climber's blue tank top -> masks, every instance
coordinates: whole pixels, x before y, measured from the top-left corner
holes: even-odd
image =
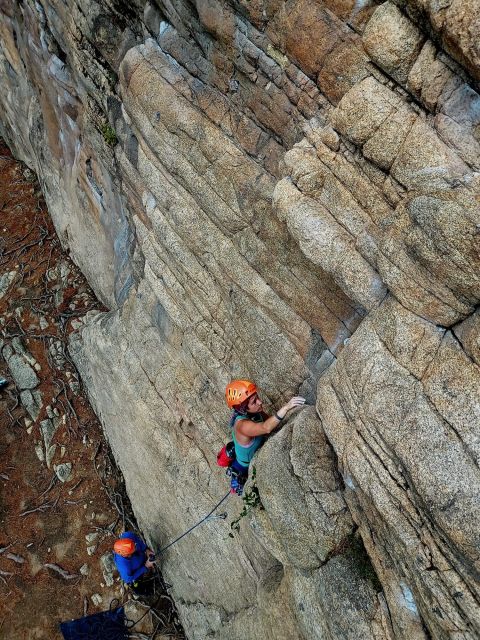
[[[255,436],[249,445],[243,445],[238,442],[235,435],[235,426],[238,421],[247,419],[256,422],[263,422],[263,418],[261,414],[249,415],[234,414],[231,421],[232,437],[235,447],[236,460],[243,466],[248,467],[251,460],[256,451],[263,443],[265,439],[265,436]]]

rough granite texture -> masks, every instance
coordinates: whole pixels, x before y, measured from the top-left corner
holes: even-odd
[[[0,134],[38,175],[59,236],[109,311],[91,314],[72,338],[70,349],[123,473],[137,519],[152,545],[165,544],[207,513],[228,489],[223,473],[215,464],[215,454],[227,437],[228,413],[223,401],[224,384],[233,376],[256,379],[268,407],[276,407],[293,393],[303,393],[311,405],[292,416],[255,457],[256,481],[262,501],[232,540],[228,523],[242,510],[241,500],[229,498],[227,521],[207,524],[164,554],[162,566],[189,638],[299,640],[473,640],[480,636],[480,367],[480,174],[480,31],[478,5],[472,1],[399,0],[394,2],[339,0],[168,0],[100,3],[93,0],[5,0],[0,9]],[[34,414],[36,375],[20,345],[7,356]],[[0,294],[7,295],[11,274],[0,273]]]

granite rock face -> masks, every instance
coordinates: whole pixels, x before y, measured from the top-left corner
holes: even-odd
[[[14,150],[38,175],[59,236],[109,311],[91,314],[72,338],[70,349],[122,470],[136,515],[151,544],[161,546],[206,514],[228,489],[214,456],[228,435],[223,389],[231,377],[250,377],[261,387],[267,409],[277,406],[295,392],[305,394],[311,406],[294,415],[265,445],[254,462],[261,503],[231,540],[229,522],[242,510],[241,500],[229,498],[227,522],[210,522],[164,554],[163,567],[189,638],[204,638],[472,640],[480,634],[479,551],[480,440],[479,297],[480,162],[479,29],[474,2],[279,0],[118,2],[10,0],[2,4],[0,22],[0,131]]]

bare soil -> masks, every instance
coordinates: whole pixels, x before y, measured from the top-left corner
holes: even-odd
[[[34,175],[28,168],[14,160],[5,144],[0,140],[0,275],[16,270],[16,277],[0,301],[0,335],[5,347],[18,337],[40,367],[37,372],[44,404],[37,419],[32,422],[19,400],[19,393],[11,379],[5,360],[0,355],[0,375],[8,379],[10,384],[0,392],[0,637],[6,640],[61,639],[58,623],[107,609],[114,597],[125,603],[129,598],[115,573],[114,585],[107,588],[100,558],[110,552],[116,535],[123,530],[136,527],[124,490],[121,475],[113,464],[99,423],[89,403],[67,349],[67,339],[77,319],[92,309],[103,310],[79,270],[62,250]],[[56,448],[50,467],[37,456],[43,441],[39,423],[47,417],[47,405],[50,415],[58,414],[61,423],[53,438]],[[166,607],[152,620],[153,628],[141,638],[182,637],[173,607]],[[72,463],[72,476],[63,484],[55,475],[55,465],[68,462]],[[49,350],[54,342],[61,345],[59,365]],[[92,600],[92,594],[98,594],[103,601],[96,606]],[[87,542],[87,534],[97,534],[95,541]],[[89,568],[86,576],[79,571],[84,564]],[[60,278],[60,265],[67,276]]]

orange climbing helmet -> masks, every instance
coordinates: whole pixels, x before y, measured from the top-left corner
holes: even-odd
[[[226,386],[226,401],[229,408],[232,408],[243,403],[248,398],[257,392],[257,387],[253,382],[246,380],[233,380]]]
[[[115,541],[114,546],[114,552],[119,555],[123,557],[129,557],[134,553],[136,548],[133,540],[129,538],[120,538]]]

